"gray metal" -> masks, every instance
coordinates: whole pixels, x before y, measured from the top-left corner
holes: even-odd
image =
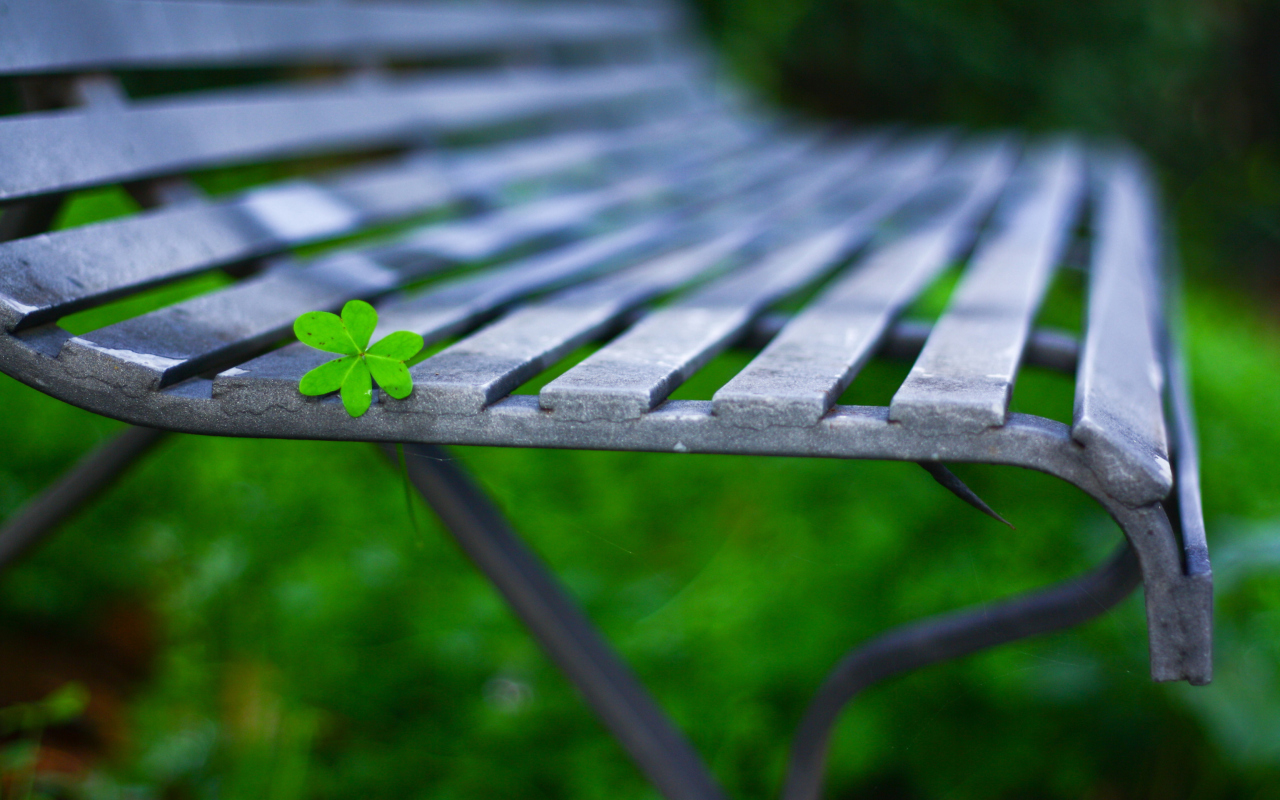
[[[952,430],[977,430],[1004,424],[1018,369],[1034,318],[1077,217],[1083,183],[1083,165],[1078,149],[1068,143],[1032,155],[1022,170],[1027,186],[1012,186],[945,312],[937,322],[915,366],[890,403],[890,419],[908,426]]]
[[[542,407],[562,418],[577,420],[622,420],[639,418],[667,397],[681,383],[739,337],[769,305],[801,289],[833,270],[874,232],[874,226],[923,187],[945,153],[945,142],[936,140],[907,148],[884,161],[885,168],[856,180],[878,190],[869,203],[824,226],[820,219],[805,222],[818,230],[774,248],[763,258],[648,316],[618,339],[544,387],[540,395]]]
[[[424,292],[393,300],[382,306],[376,338],[397,330],[410,330],[420,333],[428,344],[459,333],[524,295],[560,286],[573,279],[587,277],[673,245],[688,226],[676,212],[667,211],[656,217],[505,265],[476,276],[465,277],[434,285]],[[260,387],[265,380],[287,393],[296,381],[294,371],[311,369],[327,357],[297,342],[219,374],[212,391],[219,397],[232,402],[248,386]],[[758,153],[755,162],[739,173],[737,180],[752,180],[752,175],[763,168],[766,174],[804,151],[791,145],[782,145],[772,154]],[[404,259],[412,239],[393,250],[397,259]],[[448,237],[454,244],[474,256],[473,245]],[[716,193],[729,190],[738,184],[714,185]],[[707,199],[696,195],[682,212]],[[436,237],[430,230],[423,234],[430,239]]]
[[[202,296],[67,340],[60,357],[71,363],[113,363],[140,388],[161,388],[232,360],[248,357],[281,337],[298,315],[314,309],[336,309],[353,296],[369,300],[389,292],[408,279],[416,279],[463,261],[485,260],[558,231],[586,227],[601,212],[678,188],[664,175],[639,175],[598,190],[554,196],[484,216],[429,227],[394,246],[382,246],[363,251],[343,251],[303,267],[288,264],[219,292]],[[695,172],[715,151],[692,150],[677,162]],[[780,148],[784,156],[792,148]]]
[[[0,326],[10,330],[46,323],[58,317],[155,284],[278,252],[287,247],[344,235],[371,225],[390,222],[448,204],[488,199],[505,186],[574,169],[595,168],[613,181],[627,176],[627,170],[597,162],[607,159],[646,157],[696,145],[681,125],[658,123],[620,131],[561,134],[532,141],[481,148],[453,156],[436,153],[414,155],[395,164],[350,171],[321,181],[294,180],[258,187],[221,202],[199,200],[130,217],[65,230],[0,245]],[[702,117],[703,128],[727,147],[743,139],[747,133]]]
[[[1184,310],[1180,284],[1171,281],[1168,305],[1171,319],[1166,320],[1161,331],[1161,341],[1167,378],[1169,422],[1175,480],[1174,493],[1164,502],[1181,536],[1184,559],[1184,569],[1190,580],[1198,585],[1202,595],[1212,602],[1212,573],[1201,501],[1199,459],[1194,405],[1192,401],[1187,371],[1178,344],[1184,332]],[[1212,616],[1211,607],[1205,623],[1207,635],[1211,637]],[[1172,271],[1176,273],[1178,266],[1175,260]]]
[[[680,227],[674,218],[667,216],[630,225],[618,231],[593,237],[477,275],[448,281],[419,294],[382,304],[375,339],[395,330],[411,330],[422,334],[428,344],[463,332],[495,314],[501,308],[530,293],[553,288],[661,247]],[[307,401],[295,392],[298,376],[330,357],[296,342],[218,374],[208,391],[221,402],[237,406],[246,401],[251,408],[266,400],[270,405],[279,402],[300,411],[308,407]]]
[[[1153,678],[1205,682],[1209,674],[1209,586],[1184,572],[1181,543],[1158,504],[1129,508],[1112,495],[1113,488],[1093,468],[1065,425],[1033,416],[1012,414],[1004,426],[979,433],[921,434],[889,422],[887,408],[838,406],[812,427],[780,427],[758,430],[726,424],[711,413],[711,402],[671,401],[636,420],[567,421],[538,407],[537,397],[512,395],[473,415],[437,415],[407,412],[399,403],[378,403],[358,420],[347,415],[337,398],[304,399],[296,392],[296,382],[306,364],[292,363],[284,374],[218,376],[225,389],[213,395],[213,381],[196,377],[160,393],[141,390],[107,370],[77,374],[29,345],[43,342],[3,337],[0,351],[6,371],[68,401],[138,424],[217,435],[562,448],[579,449],[620,449],[675,453],[722,453],[1001,464],[1035,469],[1066,480],[1092,496],[1112,514],[1139,553],[1146,594]]]
[[[1048,328],[1041,328],[1031,331],[1024,357],[1024,364],[1074,375],[1078,364],[1078,343],[1076,337],[1069,332]],[[918,320],[900,320],[889,329],[875,353],[880,358],[913,361],[918,358],[932,329],[931,323]],[[737,345],[748,350],[760,350],[767,346],[791,320],[792,316],[784,313],[771,313],[760,317],[746,336]]]
[[[283,63],[322,60],[359,60],[377,56],[416,59],[555,44],[610,43],[674,31],[678,18],[669,4],[652,2],[645,5],[501,2],[493,0],[481,3],[348,4],[242,3],[174,2],[155,0],[5,0],[0,36],[0,75],[77,71],[107,68]]]
[[[1010,142],[999,142],[960,154],[938,178],[943,185],[960,180],[965,187],[954,202],[913,230],[878,247],[798,314],[749,366],[718,391],[713,399],[714,412],[731,424],[761,428],[777,425],[811,426],[830,410],[874,351],[888,326],[909,302],[944,269],[972,237],[976,221],[989,208],[1008,177],[1014,154]]]
[[[517,396],[499,400],[478,413],[440,415],[414,410],[412,402],[383,401],[359,420],[350,419],[335,398],[309,399],[296,393],[297,378],[325,356],[296,345],[221,373],[216,383],[197,376],[155,393],[155,369],[127,370],[129,353],[104,357],[58,357],[69,336],[48,326],[0,338],[0,357],[7,372],[67,401],[140,424],[218,434],[474,444],[895,459],[912,461],[1001,463],[1030,467],[1063,477],[1098,498],[1122,524],[1142,559],[1152,642],[1152,674],[1159,679],[1207,680],[1209,668],[1209,588],[1206,577],[1186,574],[1181,543],[1163,515],[1152,516],[1154,504],[1124,504],[1125,487],[1096,469],[1095,454],[1072,439],[1064,425],[1013,414],[1005,425],[980,432],[914,432],[888,421],[888,409],[836,407],[812,426],[752,428],[729,423],[704,402],[669,402],[634,419],[576,419],[540,408],[535,398]],[[593,274],[638,248],[658,246],[677,234],[683,224],[672,218],[658,218],[601,238],[591,238],[536,258],[452,282],[425,295],[384,306],[384,323],[433,332],[436,337],[459,333],[525,293]]]
[[[0,529],[0,572],[33,549],[62,523],[74,515],[112,485],[168,435],[167,431],[154,428],[131,426],[96,447],[58,478],[56,482],[11,515]],[[171,179],[161,182],[141,182],[128,187],[143,209],[170,203],[199,199],[201,190],[182,179]],[[73,79],[60,87],[78,103],[92,107],[102,104],[115,104],[118,100],[118,87],[113,80],[101,75],[85,79]],[[63,200],[63,196],[50,196],[19,205],[21,211],[29,211],[29,206],[37,206],[39,212],[23,214],[21,218],[28,228],[23,235],[35,235],[47,230]]]
[[[1163,409],[1164,378],[1158,344],[1161,295],[1156,286],[1160,236],[1149,182],[1138,159],[1129,153],[1098,159],[1099,199],[1089,288],[1088,321],[1077,380],[1072,438],[1085,448],[1093,468],[1107,477],[1120,501],[1135,505],[1159,501],[1168,495],[1174,481],[1169,461]]]
[[[685,66],[648,65],[560,69],[532,68],[435,77],[339,83],[325,86],[207,92],[180,99],[144,100],[119,109],[65,110],[0,117],[0,153],[5,153],[5,169],[0,172],[0,201],[231,163],[297,157],[364,148],[412,146],[432,136],[534,120],[591,108],[624,107],[641,110],[663,100],[673,113],[683,113],[692,72]]]
[[[714,209],[698,241],[615,274],[559,294],[543,302],[524,307],[414,367],[416,389],[410,403],[412,409],[437,414],[471,414],[502,397],[576,348],[614,326],[634,306],[711,274],[753,242],[767,236],[800,203],[810,201],[809,212],[823,205],[822,193],[834,183],[845,180],[872,155],[873,143],[856,145],[848,155],[835,163],[823,158],[822,169],[815,174],[801,170],[801,179],[768,186],[769,191],[748,193],[732,210]],[[674,243],[685,237],[672,237]]]

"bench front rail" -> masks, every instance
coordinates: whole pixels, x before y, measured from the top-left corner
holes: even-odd
[[[716,81],[676,9],[660,4],[313,5],[152,0],[9,0],[0,38],[0,77],[18,88],[28,110],[0,117],[0,370],[70,404],[151,429],[216,435],[412,443],[423,453],[448,444],[917,461],[962,495],[946,461],[1021,466],[1058,476],[1093,496],[1119,524],[1128,546],[1100,572],[1034,597],[890,634],[837,668],[800,728],[787,797],[817,796],[828,732],[844,702],[873,678],[1089,618],[1122,598],[1140,576],[1146,598],[1152,674],[1156,680],[1210,680],[1211,576],[1200,514],[1194,429],[1178,357],[1168,332],[1161,230],[1149,171],[1132,151],[1071,140],[892,129],[848,131],[785,120],[752,107]],[[471,485],[446,462],[411,458],[410,476],[659,788],[671,798],[719,796],[697,757],[602,641]],[[399,329],[421,333],[434,353],[413,367],[414,392],[401,401],[381,393],[363,417],[351,418],[337,397],[304,398],[298,379],[329,357],[292,340],[292,321],[307,310],[336,310],[355,297],[379,308],[378,337]],[[154,434],[131,432],[62,487],[66,492],[0,532],[0,564],[17,552],[141,452]],[[116,75],[269,65],[271,82],[132,98]],[[221,274],[223,287],[88,331],[68,332],[59,320],[170,284]],[[1070,422],[1010,412],[1010,398],[1024,364],[1075,375],[1075,408]],[[128,216],[61,230],[46,229],[74,192],[123,185],[144,209]],[[1043,300],[1060,269],[1084,271],[1087,313],[1080,335],[1035,326]],[[887,407],[839,404],[871,357],[909,358],[915,364]],[[708,400],[670,400],[682,384],[728,348],[750,348],[755,357]],[[190,174],[267,162],[287,177],[216,196],[200,191]],[[932,324],[903,316],[959,263],[964,269],[945,309]],[[597,349],[530,395],[515,391],[587,345]],[[304,257],[297,248],[346,240]]]

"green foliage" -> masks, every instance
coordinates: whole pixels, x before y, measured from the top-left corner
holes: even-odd
[[[1230,275],[1275,287],[1280,256],[1280,68],[1280,4],[1269,0],[1079,0],[1067,3],[1008,0],[697,0],[704,22],[734,70],[780,104],[861,123],[908,121],[918,123],[1039,131],[1069,130],[1130,140],[1152,156],[1161,170],[1186,250],[1193,248],[1218,255],[1212,266],[1196,260],[1189,267],[1216,281]]]
[[[41,738],[46,728],[73,721],[83,714],[89,699],[88,690],[79,683],[69,682],[40,700],[0,707],[0,736],[10,740],[0,745],[0,797],[10,797],[5,787],[16,788],[19,784],[23,787],[21,791],[12,795],[23,800],[38,800],[50,796],[37,789],[36,774]]]
[[[405,331],[392,333],[370,347],[369,341],[377,325],[377,311],[365,301],[353,300],[344,305],[341,317],[328,312],[309,312],[298,317],[294,324],[295,333],[300,341],[322,351],[341,354],[345,357],[321,365],[307,372],[300,381],[299,390],[303,395],[316,396],[339,391],[345,408],[352,417],[359,417],[367,411],[371,403],[373,381],[394,398],[403,399],[412,392],[412,377],[405,363],[421,352],[424,342],[420,335]]]
[[[154,678],[133,706],[133,744],[100,778],[149,796],[292,797],[652,797],[643,780],[419,503],[420,533],[405,515],[402,479],[371,447],[359,444],[176,437],[0,582],[0,627],[22,624],[49,631],[89,629],[105,598],[147,592],[168,641]],[[735,798],[774,795],[788,742],[810,693],[845,649],[897,623],[1045,585],[1096,564],[1119,541],[1114,527],[1085,496],[1045,476],[991,467],[956,468],[960,478],[1019,525],[1016,534],[971,512],[911,465],[843,461],[458,448],[455,455],[469,465],[691,737]],[[1201,422],[1210,546],[1220,573],[1247,566],[1219,595],[1218,675],[1213,687],[1154,686],[1146,675],[1145,621],[1139,596],[1090,625],[927,670],[871,690],[846,713],[835,741],[830,795],[926,798],[1259,797],[1280,778],[1280,736],[1274,729],[1280,571],[1262,567],[1280,510],[1280,473],[1271,466],[1280,431],[1262,409],[1280,407],[1280,325],[1236,294],[1199,287],[1190,293],[1190,358]],[[0,514],[9,514],[117,426],[3,378],[0,400],[15,425],[0,476]],[[1070,407],[1070,382],[1029,370],[1014,396],[1021,408]],[[854,385],[868,396],[890,396],[904,365],[875,362]],[[749,356],[734,352],[700,372],[688,396],[707,397]]]
[[[1280,446],[1280,336],[1274,296],[1223,285],[1223,276],[1275,261],[1280,195],[1277,149],[1277,4],[1262,2],[1039,2],[935,0],[701,0],[713,31],[737,69],[786,103],[862,121],[888,119],[1124,134],[1155,154],[1166,175],[1189,273],[1188,352],[1200,420],[1206,513],[1218,583],[1216,678],[1212,687],[1153,685],[1146,674],[1145,619],[1139,597],[1089,625],[932,668],[869,690],[843,717],[833,749],[830,797],[978,798],[1230,798],[1271,796],[1280,777],[1280,472],[1273,463]],[[406,515],[403,482],[370,447],[351,443],[175,437],[0,582],[0,628],[89,635],[110,598],[144,596],[165,636],[153,677],[130,706],[131,744],[95,771],[85,797],[349,798],[652,798],[651,790],[415,497]],[[989,467],[957,468],[964,482],[1020,525],[1014,534],[966,509],[911,465],[839,461],[463,448],[456,449],[681,725],[733,797],[775,796],[790,735],[824,673],[849,647],[900,622],[1045,585],[1096,564],[1119,541],[1114,526],[1081,494],[1042,475]],[[6,458],[0,463],[0,516],[7,517],[118,426],[0,377]],[[369,348],[373,326],[329,317],[338,373],[364,352],[368,380],[387,387],[369,357],[399,360],[414,344],[387,338]],[[1028,368],[1013,397],[1013,410],[1070,419],[1071,381]],[[841,401],[885,405],[909,366],[874,361]],[[129,212],[129,198],[112,190],[73,197],[61,224],[77,224]],[[729,351],[681,386],[677,398],[707,398],[750,356]],[[1083,310],[1065,272],[1040,322],[1076,329]],[[196,176],[219,193],[290,173],[258,165]],[[62,324],[78,332],[139,313],[140,304],[89,310]],[[176,283],[136,302],[156,304],[212,285]],[[30,765],[35,749],[25,740],[3,752],[9,763]],[[912,313],[930,317],[945,301],[945,282]],[[354,367],[316,383],[339,391]],[[521,389],[530,392],[587,348]]]
[[[88,691],[82,684],[71,682],[56,690],[40,701],[16,704],[6,707],[0,708],[0,736],[16,733],[29,733],[74,719],[82,713],[88,701]]]

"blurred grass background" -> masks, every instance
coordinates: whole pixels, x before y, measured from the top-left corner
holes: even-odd
[[[1205,504],[1218,589],[1216,682],[1205,688],[1150,683],[1140,598],[1082,629],[1017,644],[875,687],[845,714],[833,752],[830,798],[1269,798],[1280,783],[1280,386],[1279,260],[1280,252],[1280,4],[1258,0],[1085,0],[1067,5],[1008,0],[701,0],[698,14],[731,69],[776,103],[814,115],[1122,135],[1145,149],[1159,166],[1188,281],[1187,338],[1202,437]],[[368,445],[217,439],[174,436],[98,503],[0,581],[0,682],[24,680],[21,661],[38,664],[44,692],[75,681],[89,690],[85,721],[61,731],[70,748],[110,754],[59,792],[92,798],[652,798],[653,793],[420,505],[417,529],[407,518],[400,475]],[[845,649],[897,623],[1043,585],[1096,564],[1118,543],[1117,529],[1080,493],[1038,474],[998,468],[957,468],[964,480],[1019,527],[1012,532],[960,505],[911,464],[458,448],[455,455],[472,468],[684,728],[735,798],[775,794],[789,737],[811,692]],[[118,426],[0,377],[5,457],[0,467],[0,514],[9,515]],[[1070,382],[1030,369],[1015,394],[1017,410],[1070,410]],[[874,363],[855,384],[856,402],[886,402],[906,366]],[[60,222],[66,226],[122,212],[119,193],[81,196]],[[706,396],[749,357],[734,352],[713,363],[683,395]]]

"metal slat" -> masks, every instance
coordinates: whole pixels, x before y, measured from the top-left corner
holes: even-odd
[[[872,234],[874,226],[922,187],[943,156],[947,145],[941,138],[910,146],[876,161],[881,170],[850,182],[850,190],[871,190],[874,199],[837,222],[777,248],[749,268],[742,269],[647,316],[626,333],[544,387],[540,394],[541,406],[563,418],[577,420],[638,418],[665,399],[674,389],[747,329],[753,319],[771,304],[809,284],[835,267]]]
[[[934,179],[939,187],[962,186],[958,196],[913,230],[871,252],[793,318],[744,370],[722,387],[713,398],[714,413],[728,423],[745,427],[810,426],[818,422],[833,406],[874,351],[894,319],[919,292],[942,271],[971,238],[973,225],[987,210],[1007,180],[1014,158],[1014,147],[1006,141],[966,147],[953,156]]]
[[[0,201],[254,159],[294,157],[368,147],[417,144],[430,135],[514,122],[592,106],[625,103],[632,109],[645,109],[644,99],[680,98],[687,89],[688,72],[674,67],[645,66],[562,70],[534,69],[306,87],[298,86],[201,93],[174,99],[145,101],[118,109],[67,110],[0,117],[0,158],[6,165],[0,176]]]
[[[797,142],[776,144],[758,151],[749,151],[716,167],[735,176],[727,183],[711,174],[706,182],[708,195],[694,198],[685,208],[631,227],[467,278],[448,282],[422,295],[391,300],[380,307],[380,320],[375,339],[397,330],[410,330],[422,334],[427,343],[461,332],[499,308],[527,294],[556,287],[621,264],[624,258],[639,258],[671,245],[688,225],[687,216],[712,198],[734,192],[740,184],[752,181],[752,174],[779,169],[800,156],[809,146],[803,138]],[[302,399],[295,390],[302,373],[324,361],[328,356],[296,343],[219,374],[213,390],[229,394],[246,385],[260,386],[263,379],[271,380],[271,389],[295,402]],[[673,172],[685,172],[678,164]]]
[[[28,74],[108,68],[280,63],[289,61],[400,56],[418,59],[485,51],[643,37],[671,31],[677,19],[668,5],[618,6],[559,3],[532,5],[511,2],[354,5],[329,4],[198,2],[126,2],[122,0],[6,0],[0,35],[0,74]]]
[[[611,326],[633,306],[698,277],[730,256],[742,238],[731,234],[691,247],[681,249],[592,284],[569,291],[548,301],[518,310],[414,368],[415,392],[403,403],[412,409],[437,414],[475,414]]]
[[[317,181],[293,181],[265,186],[220,203],[194,203],[0,244],[0,327],[11,331],[36,325],[148,286],[310,242],[338,236],[372,224],[387,222],[452,202],[485,195],[508,183],[587,165],[604,157],[634,156],[695,145],[680,124],[662,123],[620,132],[559,135],[513,145],[507,144],[452,156],[413,157],[402,163],[355,170]],[[745,134],[729,125],[706,119],[695,140],[715,136],[722,144],[745,141]]]
[[[473,220],[463,220],[431,227],[397,245],[373,247],[328,257],[303,269],[284,267],[216,293],[200,297],[67,340],[58,356],[69,363],[114,361],[129,371],[131,381],[137,388],[159,388],[235,359],[245,357],[282,336],[296,315],[315,309],[335,309],[353,296],[368,299],[388,292],[404,281],[467,260],[484,260],[557,232],[583,229],[604,212],[668,194],[676,195],[690,184],[690,173],[696,176],[737,144],[720,142],[710,148],[691,148],[659,173],[645,174],[593,191],[555,196]],[[766,150],[737,155],[737,159],[770,161]],[[785,155],[795,148],[790,144],[772,145],[775,154]]]
[[[485,260],[499,254],[546,237],[583,230],[598,222],[601,216],[631,204],[641,204],[671,191],[671,186],[653,176],[641,175],[601,189],[555,197],[513,208],[503,213],[484,216],[426,228],[397,242],[372,249],[378,260],[390,264],[421,264],[424,258],[462,263]]]
[[[475,414],[617,322],[628,311],[643,302],[704,276],[751,243],[765,236],[781,211],[807,205],[810,212],[825,189],[846,178],[870,157],[876,142],[865,142],[839,158],[813,158],[801,178],[769,183],[725,209],[713,209],[697,242],[595,282],[520,309],[414,367],[415,391],[404,403],[408,408],[438,414]]]
[[[1073,144],[1065,143],[1032,154],[1016,174],[988,232],[984,235],[946,311],[937,322],[918,360],[890,403],[890,420],[934,430],[978,432],[1005,423],[1016,376],[1036,314],[1077,219],[1082,197],[1084,165],[1079,150]]]
[[[528,294],[551,289],[608,267],[623,259],[651,252],[679,230],[680,223],[676,215],[667,215],[565,246],[470,277],[448,281],[421,294],[391,300],[379,305],[379,324],[373,340],[397,330],[409,330],[422,334],[427,345],[464,331],[502,307]],[[220,373],[213,382],[213,397],[234,403],[239,399],[300,408],[309,401],[296,391],[302,374],[333,357],[296,342]]]
[[[1160,316],[1158,282],[1159,236],[1149,177],[1136,156],[1125,153],[1097,159],[1100,187],[1094,223],[1086,329],[1077,380],[1072,438],[1084,447],[1092,465],[1109,479],[1117,498],[1136,505],[1164,499],[1172,487],[1162,400],[1164,382],[1157,332]]]
[[[298,315],[316,309],[334,309],[353,297],[368,299],[387,292],[406,280],[470,259],[485,259],[554,232],[585,224],[606,210],[644,197],[664,188],[657,180],[642,177],[601,190],[559,196],[470,220],[436,226],[408,239],[404,247],[394,250],[403,268],[391,269],[376,256],[386,248],[338,253],[302,268],[286,265],[218,292],[196,298],[69,339],[59,357],[73,362],[91,355],[111,357],[129,363],[135,372],[151,375],[151,388],[158,388],[183,379],[240,354],[248,354],[283,335]],[[411,249],[417,258],[405,258]]]
[[[705,201],[706,197],[733,191],[744,178],[794,160],[812,144],[807,138],[771,142],[764,146],[736,152],[742,142],[713,134],[714,145],[706,147],[694,146],[693,141],[652,174],[643,174],[582,197],[511,213],[507,219],[498,221],[479,220],[426,229],[401,241],[376,250],[379,259],[388,263],[413,262],[424,254],[434,257],[444,256],[457,261],[480,260],[546,231],[579,228],[590,222],[596,214],[627,201],[641,199],[646,192],[655,199],[660,195]]]

